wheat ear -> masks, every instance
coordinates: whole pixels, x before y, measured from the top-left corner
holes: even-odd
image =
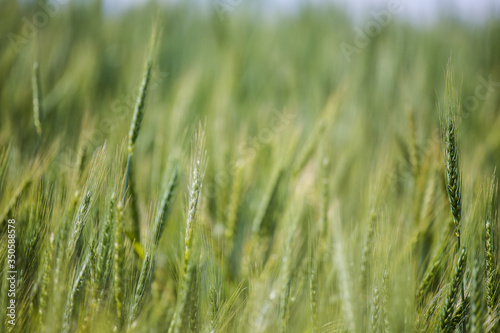
[[[483,325],[484,321],[484,317],[483,308],[484,310],[482,288],[483,290],[482,281],[481,268],[480,261],[476,259],[474,263],[472,274],[472,289],[471,308],[470,323],[471,333],[483,333],[484,331]]]
[[[86,277],[89,266],[90,256],[88,255],[83,263],[82,267],[77,275],[69,294],[64,312],[63,321],[62,332],[65,333],[69,332],[71,327],[71,318],[74,310],[76,294],[82,287],[85,281],[85,277]]]
[[[40,329],[43,330],[43,326],[44,312],[47,305],[48,293],[49,286],[50,282],[50,277],[52,272],[52,268],[54,248],[54,236],[53,232],[50,236],[49,243],[46,252],[45,260],[43,268],[43,272],[40,290],[39,309],[38,313],[40,322]]]
[[[68,241],[67,249],[68,257],[71,257],[75,250],[77,242],[85,225],[87,218],[89,208],[90,204],[91,196],[90,190],[85,196],[81,203],[73,228],[73,230]]]
[[[135,144],[137,140],[141,126],[145,111],[145,104],[147,95],[147,91],[150,80],[153,63],[153,55],[156,38],[156,29],[153,29],[150,42],[150,50],[147,58],[144,72],[135,105],[134,111],[128,136],[128,154],[125,181],[123,202],[125,205],[130,174],[130,170]]]
[[[457,265],[456,264],[454,275],[453,273],[452,281],[445,303],[441,317],[440,324],[440,332],[449,332],[453,314],[453,310],[456,303],[457,297],[460,293],[460,288],[465,270],[466,260],[467,257],[465,248],[462,248]]]
[[[193,142],[193,149],[194,151],[192,161],[191,184],[190,189],[187,219],[186,222],[185,245],[182,281],[180,288],[180,294],[177,307],[168,331],[170,333],[180,333],[185,323],[185,315],[186,305],[189,301],[189,297],[191,284],[193,266],[191,256],[193,249],[193,244],[197,213],[201,192],[206,160],[206,154],[204,150],[205,140],[205,134],[200,124]]]
[[[153,243],[156,248],[159,243],[164,230],[166,222],[168,215],[172,209],[172,202],[175,188],[177,184],[178,176],[178,171],[177,167],[175,167],[162,199],[153,228]]]
[[[114,257],[114,287],[117,315],[120,327],[121,327],[123,315],[123,309],[122,311],[123,302],[124,294],[123,296],[124,288],[123,272],[124,258],[124,250],[123,227],[123,207],[120,201],[117,206],[117,212],[115,230]]]

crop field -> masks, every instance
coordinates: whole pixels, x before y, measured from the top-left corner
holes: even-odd
[[[476,24],[445,16],[429,26],[405,22],[399,11],[405,2],[392,3],[358,22],[335,6],[302,6],[297,12],[277,15],[259,11],[249,2],[215,0],[204,8],[192,2],[148,3],[111,14],[99,1],[40,0],[30,1],[0,0],[0,332],[385,332],[500,332],[500,230],[497,168],[500,164],[500,19],[493,17]]]

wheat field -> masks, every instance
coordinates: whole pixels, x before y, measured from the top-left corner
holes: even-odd
[[[496,167],[500,165],[500,21],[493,16],[479,25],[444,16],[431,26],[416,26],[399,17],[397,8],[387,8],[363,22],[354,22],[339,8],[304,6],[297,13],[270,18],[249,10],[244,2],[229,8],[216,0],[208,12],[189,2],[163,6],[153,2],[114,14],[105,13],[101,1],[44,0],[25,3],[3,0],[0,9],[0,332],[500,332],[499,203]]]

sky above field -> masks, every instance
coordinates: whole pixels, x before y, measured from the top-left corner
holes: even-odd
[[[292,13],[305,4],[310,4],[333,3],[342,8],[344,8],[352,15],[354,19],[359,20],[369,17],[374,10],[381,10],[389,6],[392,1],[401,4],[402,10],[399,16],[404,19],[408,19],[413,22],[425,24],[432,23],[441,15],[454,15],[471,22],[480,23],[492,15],[500,16],[500,0],[494,0],[389,0],[352,0],[348,1],[344,0],[268,0],[264,1],[248,0],[190,0],[200,4],[205,7],[215,4],[229,12],[244,11],[248,6],[253,5],[257,2],[263,4],[266,16],[271,16],[277,13]],[[149,0],[104,0],[106,12],[110,13],[120,11],[131,6],[142,4]],[[174,2],[179,0],[157,0],[162,3]]]

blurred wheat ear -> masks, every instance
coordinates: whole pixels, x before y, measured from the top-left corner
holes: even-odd
[[[495,232],[494,227],[498,219],[498,210],[497,206],[498,190],[498,183],[494,175],[490,182],[488,192],[488,198],[486,222],[485,226],[486,240],[485,248],[486,256],[486,302],[489,314],[493,314],[498,303],[499,287],[498,288],[500,279],[498,274],[496,258],[494,247]]]
[[[32,81],[33,101],[33,105],[34,123],[37,133],[40,137],[42,134],[42,129],[41,120],[43,112],[42,105],[42,94],[40,80],[40,73],[38,60],[33,63],[32,76]]]

